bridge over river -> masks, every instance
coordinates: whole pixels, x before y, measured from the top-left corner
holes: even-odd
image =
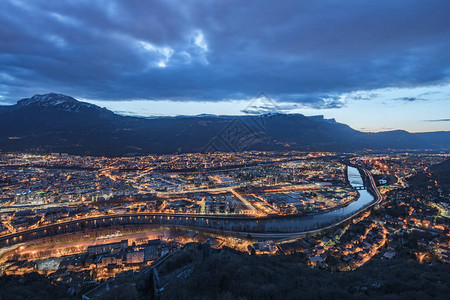
[[[382,198],[369,171],[363,169],[359,170],[354,167],[348,166],[347,175],[350,183],[354,188],[358,188],[359,198],[355,201],[344,207],[311,215],[301,216],[281,216],[259,217],[228,215],[171,214],[159,213],[143,213],[121,214],[87,218],[48,225],[7,235],[0,237],[0,247],[9,246],[39,238],[81,231],[85,229],[91,229],[116,225],[142,225],[146,224],[169,225],[192,228],[210,231],[248,235],[259,238],[268,238],[272,239],[283,238],[291,238],[317,232],[337,225],[351,218],[380,201]],[[368,183],[366,188],[364,182]]]

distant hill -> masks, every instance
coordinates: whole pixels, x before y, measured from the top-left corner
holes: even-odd
[[[395,131],[375,133],[363,133],[330,119],[325,119],[321,116],[307,117],[300,114],[268,114],[256,116],[220,116],[208,115],[155,118],[151,119],[121,116],[92,104],[81,102],[69,96],[51,93],[23,99],[10,106],[0,106],[0,151],[27,151],[60,152],[75,154],[113,155],[185,152],[263,150],[294,150],[353,151],[367,148],[374,149],[438,149],[450,147],[450,132],[422,133],[409,133],[405,131]]]

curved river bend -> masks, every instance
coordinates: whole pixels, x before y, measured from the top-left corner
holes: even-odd
[[[363,180],[357,168],[347,166],[347,178],[352,186],[359,189],[359,198],[355,201],[344,207],[307,216],[287,216],[260,218],[254,218],[246,216],[190,215],[154,213],[139,213],[135,214],[111,215],[100,217],[95,217],[55,224],[29,230],[0,237],[0,247],[14,244],[38,238],[73,232],[78,232],[86,228],[92,229],[114,225],[138,225],[149,224],[182,226],[193,228],[204,228],[208,230],[217,230],[242,234],[251,234],[256,237],[274,238],[300,236],[310,231],[317,231],[337,224],[360,212],[375,202],[375,196],[364,188]]]
[[[258,219],[222,220],[203,220],[207,223],[199,226],[218,228],[233,231],[256,233],[297,233],[323,228],[337,223],[355,214],[374,202],[375,198],[367,189],[359,189],[359,198],[355,201],[346,206],[341,208],[307,216],[289,217],[265,218]],[[347,171],[347,176],[350,183],[354,188],[360,188],[364,187],[363,180],[357,168],[348,166]]]

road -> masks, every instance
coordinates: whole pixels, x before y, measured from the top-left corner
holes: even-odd
[[[252,211],[252,213],[256,215],[259,214],[255,207],[247,200],[239,194],[234,190],[231,190],[231,193],[239,199],[248,209]]]

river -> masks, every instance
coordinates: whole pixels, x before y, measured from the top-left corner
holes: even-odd
[[[151,224],[183,226],[190,228],[220,230],[242,234],[251,234],[257,237],[275,238],[297,236],[313,230],[317,231],[336,224],[354,215],[375,201],[375,197],[365,189],[360,189],[364,187],[363,180],[357,168],[347,166],[347,177],[350,183],[354,188],[358,188],[359,196],[357,200],[343,207],[305,216],[285,216],[258,218],[239,216],[234,217],[187,215],[168,215],[157,213],[145,213],[112,215],[101,217],[89,218],[46,226],[26,232],[13,234],[0,238],[0,246],[6,246],[33,239],[51,235],[55,235],[79,231],[83,228],[90,228],[105,227],[113,225],[128,225]]]
[[[375,200],[374,196],[365,189],[359,189],[359,198],[355,201],[344,207],[307,216],[271,218],[255,220],[208,220],[207,223],[212,222],[204,227],[215,227],[220,226],[225,230],[229,230],[245,232],[264,233],[292,233],[301,232],[319,229],[339,222],[349,217],[359,211],[366,206],[370,204]],[[347,176],[350,183],[354,188],[360,188],[364,186],[362,178],[357,168],[348,166],[347,171]]]

